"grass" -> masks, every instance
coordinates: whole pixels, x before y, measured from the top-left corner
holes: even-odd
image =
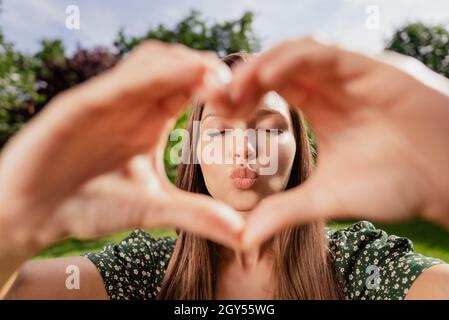
[[[69,239],[51,246],[38,254],[35,258],[39,259],[44,258],[48,258],[72,256],[78,256],[88,252],[95,252],[100,251],[103,247],[109,243],[117,243],[129,235],[132,230],[128,230],[106,236],[96,239],[84,241],[76,239]],[[176,232],[172,229],[155,229],[153,230],[145,230],[147,231],[157,238],[164,236],[176,237]]]
[[[449,232],[435,225],[426,222],[418,221],[412,221],[407,223],[397,224],[388,224],[374,223],[375,227],[385,230],[388,234],[392,234],[405,237],[413,240],[415,251],[425,255],[438,258],[443,260],[449,263]],[[78,256],[84,253],[99,251],[108,243],[117,243],[128,235],[131,231],[125,231],[93,240],[86,241],[82,241],[75,239],[66,240],[51,247],[43,251],[35,257],[36,259],[70,256]],[[176,233],[171,229],[156,229],[154,230],[148,230],[154,237],[169,236],[175,237]],[[329,227],[340,229],[350,225],[354,222],[349,222],[330,223]]]
[[[438,258],[447,262],[449,262],[449,232],[441,227],[433,224],[417,220],[399,224],[394,224],[372,223],[378,228],[387,232],[387,234],[405,237],[413,241],[415,251],[427,256]],[[350,225],[354,222],[344,222],[342,223],[331,223],[330,227],[341,229]]]

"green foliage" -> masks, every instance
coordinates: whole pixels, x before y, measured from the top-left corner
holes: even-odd
[[[449,32],[443,25],[425,25],[421,23],[413,23],[401,28],[396,32],[387,46],[387,49],[411,56],[421,61],[428,67],[436,72],[449,78]]]
[[[318,154],[318,146],[316,137],[309,123],[306,122],[307,133],[310,144],[310,148],[313,160],[313,161],[316,165]]]
[[[53,40],[45,39],[41,43],[41,49],[34,57],[38,65],[35,71],[39,86],[39,93],[45,98],[43,102],[37,105],[37,111],[43,108],[46,103],[59,93],[85,81],[101,73],[115,65],[120,60],[119,56],[113,53],[107,48],[98,47],[88,50],[78,47],[77,51],[70,57],[66,57],[64,47],[60,39]]]
[[[38,91],[43,97],[42,101],[36,104],[37,111],[41,110],[47,102],[59,93],[73,86],[77,83],[76,78],[72,70],[71,71],[67,64],[67,59],[65,56],[65,49],[61,40],[57,39],[53,40],[49,39],[43,39],[41,42],[41,49],[35,54],[34,58],[37,64],[35,70],[38,86]]]
[[[171,153],[174,153],[175,150],[173,148],[177,145],[183,142],[182,141],[183,136],[179,136],[176,140],[171,141],[168,139],[166,147],[164,153],[164,160],[166,173],[169,179],[174,183],[176,176],[177,164],[175,160],[171,158]],[[186,128],[185,127],[189,114],[189,110],[187,110],[179,117],[173,130]],[[181,155],[179,152],[176,156],[180,157]]]
[[[39,253],[33,258],[40,259],[70,256],[78,256],[88,252],[96,252],[102,250],[108,243],[118,243],[130,234],[131,230],[127,230],[95,239],[82,241],[77,239],[71,238],[55,244]],[[176,233],[174,229],[154,229],[150,230],[144,230],[150,232],[153,237],[157,238],[169,236],[169,237],[176,238]]]
[[[447,262],[449,262],[449,252],[447,244],[449,243],[449,233],[443,227],[421,220],[413,220],[399,224],[383,223],[374,223],[375,227],[385,231],[388,235],[395,235],[407,238],[412,240],[414,249],[417,252],[426,256],[438,258]],[[329,227],[336,229],[341,229],[351,225],[358,221],[346,221],[342,222],[334,222],[329,224]]]
[[[31,117],[34,112],[34,102],[41,99],[36,89],[36,78],[33,71],[36,65],[34,60],[16,51],[11,43],[5,41],[3,34],[0,32],[0,147]]]
[[[72,57],[65,57],[65,49],[60,39],[53,40],[45,39],[41,41],[41,49],[32,57],[26,56],[14,50],[13,45],[5,41],[2,34],[0,34],[0,147],[4,145],[11,136],[27,121],[44,107],[46,103],[59,93],[72,87],[112,67],[119,60],[119,56],[104,48],[96,48],[89,50],[79,48]]]
[[[35,57],[41,62],[45,64],[51,63],[60,65],[65,63],[65,49],[63,44],[61,40],[59,39],[52,40],[48,39],[41,40],[41,50],[36,53]]]
[[[210,24],[202,18],[201,14],[197,11],[193,10],[188,16],[183,19],[172,29],[168,28],[162,24],[154,29],[150,29],[145,35],[137,37],[127,37],[122,29],[114,43],[115,47],[122,56],[130,51],[142,41],[153,39],[171,43],[180,43],[192,48],[199,50],[208,50],[216,52],[221,55],[242,51],[251,52],[257,51],[260,47],[259,40],[255,35],[252,26],[254,15],[252,12],[246,12],[239,19]]]

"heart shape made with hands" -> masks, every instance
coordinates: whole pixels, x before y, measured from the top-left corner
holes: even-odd
[[[214,56],[180,46],[151,42],[143,44],[111,71],[54,99],[37,118],[18,134],[2,153],[0,172],[4,186],[0,201],[21,204],[22,211],[10,207],[10,219],[19,221],[24,234],[34,234],[34,241],[44,246],[69,234],[84,238],[129,228],[175,227],[195,233],[235,249],[246,250],[260,244],[285,227],[317,219],[361,216],[383,220],[409,217],[414,210],[425,206],[423,195],[435,189],[423,176],[436,174],[424,171],[439,167],[434,165],[422,166],[422,154],[427,154],[430,159],[446,159],[434,149],[417,150],[412,142],[425,136],[433,142],[441,136],[430,136],[435,132],[432,121],[423,121],[421,102],[436,93],[407,74],[384,62],[308,39],[284,42],[240,65],[232,72]],[[317,167],[310,178],[299,187],[267,197],[244,219],[228,206],[205,195],[189,193],[178,189],[167,179],[162,161],[167,136],[175,121],[193,96],[197,96],[221,106],[220,110],[227,117],[247,117],[263,95],[270,91],[276,91],[291,105],[301,108],[313,128],[319,143],[319,155]],[[384,79],[394,79],[386,89]],[[399,99],[407,91],[411,99]]]

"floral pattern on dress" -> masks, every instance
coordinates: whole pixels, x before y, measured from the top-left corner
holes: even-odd
[[[414,252],[412,243],[409,239],[387,234],[384,230],[377,229],[370,222],[362,221],[341,230],[325,229],[329,249],[334,262],[336,272],[346,299],[355,300],[398,300],[404,298],[413,283],[422,272],[430,267],[444,262],[434,258],[427,257]],[[94,263],[101,275],[109,298],[114,300],[155,299],[160,291],[163,278],[175,246],[176,240],[169,237],[155,239],[147,232],[140,230],[136,230],[118,244],[109,244],[99,253],[88,253],[84,255]]]

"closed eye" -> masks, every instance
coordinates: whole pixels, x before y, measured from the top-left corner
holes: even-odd
[[[262,128],[257,129],[258,132],[262,132],[274,134],[281,134],[285,132],[285,130],[283,129],[272,128],[268,129]]]
[[[225,129],[219,130],[215,129],[211,129],[207,131],[207,135],[211,137],[221,136],[222,135],[232,133],[232,130],[230,129]]]
[[[213,137],[221,136],[226,134],[230,134],[234,131],[231,129],[224,129],[220,130],[216,129],[210,129],[206,132],[208,136]],[[272,128],[259,128],[255,131],[269,134],[276,134],[278,135],[284,133],[285,131],[284,129]]]

